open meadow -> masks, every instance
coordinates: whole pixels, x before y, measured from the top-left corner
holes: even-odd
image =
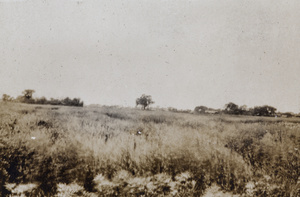
[[[286,118],[216,115],[198,115],[186,113],[177,113],[160,110],[142,110],[134,108],[102,107],[76,107],[41,105],[33,105],[1,102],[0,107],[0,185],[2,196],[16,195],[21,194],[27,196],[213,196],[300,196],[300,118]]]

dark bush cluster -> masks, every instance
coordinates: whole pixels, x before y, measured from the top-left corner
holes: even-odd
[[[30,103],[37,104],[45,104],[56,105],[73,106],[82,107],[84,105],[83,101],[80,100],[80,98],[75,98],[71,99],[68,97],[67,97],[64,99],[56,99],[50,98],[52,99],[48,100],[47,99],[43,97],[44,98],[39,98],[35,99]]]

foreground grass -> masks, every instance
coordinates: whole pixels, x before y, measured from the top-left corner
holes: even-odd
[[[110,107],[92,108],[61,107],[30,105],[7,103],[0,103],[0,186],[2,195],[13,193],[23,193],[30,196],[96,196],[100,195],[113,196],[207,196],[209,192],[216,191],[224,195],[263,196],[295,196],[300,195],[300,152],[300,119],[283,119],[237,116],[227,116],[223,115],[213,116],[174,113],[162,111],[142,111],[135,109]]]

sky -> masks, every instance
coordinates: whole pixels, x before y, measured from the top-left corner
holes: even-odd
[[[37,92],[32,96],[52,98],[79,97],[87,104],[135,106],[135,99],[144,94],[151,95],[155,102],[154,106],[165,107],[174,107],[180,109],[193,109],[201,104],[213,108],[223,108],[226,103],[231,102],[249,107],[265,105],[271,105],[283,112],[300,112],[300,0],[197,0],[85,0],[0,0],[0,94],[8,94],[14,97],[22,94],[24,89],[33,89]]]

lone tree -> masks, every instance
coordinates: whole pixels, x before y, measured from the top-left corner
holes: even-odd
[[[153,98],[149,95],[147,95],[143,94],[141,97],[136,99],[136,106],[141,105],[145,111],[146,107],[147,107],[151,104],[152,104],[155,102],[151,99]]]

